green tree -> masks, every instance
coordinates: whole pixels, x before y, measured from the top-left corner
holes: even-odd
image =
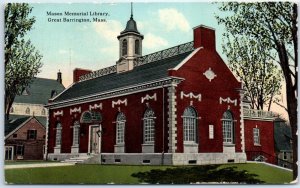
[[[272,61],[269,57],[269,51],[265,51],[265,48],[258,42],[254,40],[248,38],[244,36],[232,36],[225,32],[225,42],[226,43],[222,44],[223,51],[226,55],[228,59],[230,69],[244,82],[245,96],[251,101],[250,105],[252,109],[263,110],[266,105],[269,112],[272,103],[279,100],[275,96],[280,94],[281,84],[281,73],[279,69]]]
[[[30,30],[35,20],[34,18],[28,18],[29,14],[32,9],[29,5],[24,3],[20,4],[16,3],[8,3],[5,8],[5,118],[8,119],[10,110],[11,107],[16,95],[20,95],[23,89],[30,84],[42,65],[41,60],[42,57],[29,40],[25,41],[23,38],[26,32]]]
[[[231,2],[229,3],[222,3],[219,8],[221,11],[229,13],[229,14],[223,17],[217,17],[219,23],[224,24],[227,32],[235,36],[240,35],[247,36],[260,42],[265,48],[265,50],[273,51],[275,56],[270,56],[274,61],[278,61],[284,76],[286,86],[287,108],[290,123],[292,131],[293,147],[293,176],[295,180],[297,178],[298,170],[296,162],[298,161],[297,150],[298,146],[297,129],[297,80],[298,74],[297,69],[298,65],[297,42],[297,4],[289,2],[273,2],[251,3],[243,3]]]

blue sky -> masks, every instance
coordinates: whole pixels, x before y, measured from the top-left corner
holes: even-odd
[[[30,16],[35,16],[36,21],[27,36],[43,56],[43,67],[37,77],[51,78],[55,80],[57,71],[60,70],[63,74],[63,85],[68,86],[72,81],[72,72],[74,68],[84,68],[94,70],[109,66],[114,65],[118,58],[119,53],[117,36],[125,27],[127,22],[130,17],[130,2],[125,3],[115,3],[61,4],[30,4],[34,8]],[[222,35],[224,31],[224,27],[218,25],[215,15],[220,14],[217,4],[199,2],[187,3],[149,3],[137,2],[133,4],[133,14],[137,24],[138,30],[144,35],[143,46],[143,55],[164,49],[193,40],[193,27],[203,24],[215,28],[216,32],[217,49],[223,58],[221,47]],[[66,16],[47,16],[47,11],[64,13],[65,11],[76,12],[96,11],[97,12],[107,12],[110,16],[98,18],[106,18],[107,22],[72,23],[60,22],[49,22],[48,18],[61,18]],[[93,16],[70,16],[69,18],[93,18]]]

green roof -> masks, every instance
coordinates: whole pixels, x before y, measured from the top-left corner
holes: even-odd
[[[42,126],[46,127],[47,119],[47,117],[41,116],[34,116],[16,115],[11,115],[10,114],[8,122],[6,119],[5,124],[5,136],[12,132],[14,130],[19,126],[29,119],[29,118],[34,117]]]
[[[25,94],[16,96],[14,102],[16,103],[20,103],[39,104],[47,104],[49,99],[63,91],[65,89],[64,86],[57,81],[52,79],[40,78],[34,78],[33,82],[28,86],[26,88],[23,93]]]
[[[92,79],[79,82],[73,85],[65,91],[52,102],[62,101],[85,96],[98,93],[107,91],[132,85],[139,84],[168,77],[168,70],[175,67],[183,61],[192,51],[177,55],[157,61],[134,67],[133,70],[121,73],[114,73]]]

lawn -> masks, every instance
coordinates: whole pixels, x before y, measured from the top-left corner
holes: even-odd
[[[139,166],[95,165],[74,165],[76,166],[53,167],[41,168],[13,169],[5,170],[5,179],[7,183],[12,184],[107,184],[111,183],[118,184],[136,184],[140,183],[138,178],[132,176],[133,173],[144,172],[148,172],[154,169],[163,174],[167,168],[176,169],[176,167],[158,166]],[[222,169],[230,167],[236,167],[236,170],[241,171],[245,170],[250,174],[257,174],[258,179],[268,184],[278,184],[287,183],[292,180],[292,173],[288,171],[272,167],[262,164],[257,164],[250,163],[246,164],[240,164],[222,165],[217,168]],[[178,174],[176,175],[179,177],[182,175]]]

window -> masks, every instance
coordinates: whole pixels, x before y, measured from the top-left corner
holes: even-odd
[[[233,132],[234,134],[233,125],[233,117],[230,111],[227,110],[223,115],[222,121],[223,133],[223,143],[226,144],[233,144],[234,142],[234,136]]]
[[[260,145],[260,133],[258,128],[254,128],[253,131],[253,135],[254,145]]]
[[[30,114],[30,108],[28,106],[25,111],[26,114]]]
[[[188,107],[184,110],[183,117],[183,121],[184,137],[184,141],[187,142],[192,142],[196,143],[196,134],[197,136],[196,130],[196,126],[197,120],[196,122],[197,114],[193,107]]]
[[[116,127],[116,144],[124,144],[125,127],[125,125],[126,120],[125,116],[121,111],[120,114],[119,112],[117,116]]]
[[[73,146],[78,146],[79,142],[79,133],[80,125],[78,121],[77,120],[74,124],[73,129]]]
[[[44,109],[43,108],[41,114],[44,115],[46,115],[46,110]]]
[[[154,122],[155,124],[154,120],[155,118],[154,114],[154,111],[150,109],[147,109],[144,115],[143,123],[144,125],[144,143],[153,143],[154,141],[154,133],[155,129]]]
[[[283,159],[286,160],[287,160],[287,152],[283,152]]]
[[[17,134],[13,134],[13,138],[17,138]]]
[[[20,155],[23,156],[24,154],[24,146],[22,145],[17,145],[16,148],[16,155]]]
[[[59,147],[61,144],[61,140],[62,126],[59,122],[56,127],[56,141],[55,139],[56,143],[56,147]]]
[[[28,130],[27,133],[27,139],[35,140],[37,136],[37,130]]]
[[[122,56],[127,55],[127,41],[125,38],[122,42]]]
[[[140,52],[139,48],[140,50],[139,41],[140,40],[135,40],[135,54],[139,55],[140,54],[139,50]]]

